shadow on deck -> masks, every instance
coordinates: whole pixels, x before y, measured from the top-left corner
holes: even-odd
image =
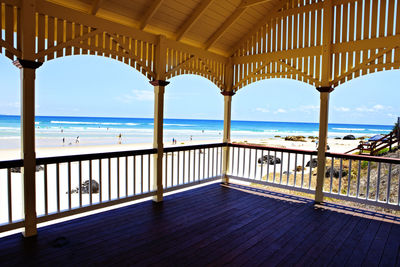
[[[400,223],[399,218],[332,205],[315,207],[310,200],[237,185],[212,184],[204,187],[165,197],[164,204],[155,204],[150,201],[45,227],[39,229],[38,237],[24,240],[20,234],[10,236],[0,239],[0,265],[90,265],[100,263],[110,265],[204,266],[208,264],[217,265],[223,264],[252,266],[257,264],[268,265],[334,265],[339,266],[366,263],[370,265],[399,265]]]

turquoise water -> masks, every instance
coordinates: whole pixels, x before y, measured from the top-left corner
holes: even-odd
[[[151,143],[153,132],[153,119],[147,118],[73,117],[47,116],[37,116],[35,124],[36,128],[36,138],[41,139],[52,140],[48,146],[55,146],[54,141],[56,140],[59,145],[64,137],[65,143],[75,142],[77,135],[81,141],[85,141],[92,144],[110,144],[115,143],[118,135],[122,135],[124,143]],[[277,136],[295,135],[314,136],[318,136],[318,123],[278,122],[244,121],[232,121],[232,139],[240,139],[267,138]],[[222,138],[223,124],[223,120],[164,119],[164,141],[167,142],[174,138],[179,141],[194,140],[211,140],[220,141]],[[352,134],[356,136],[371,136],[377,134],[381,134],[390,133],[392,125],[337,124],[329,124],[328,133],[328,137],[342,137],[348,134]],[[6,140],[19,139],[20,133],[20,117],[16,116],[0,115],[0,139]]]

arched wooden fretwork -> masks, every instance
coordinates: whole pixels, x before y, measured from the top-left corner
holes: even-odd
[[[231,53],[233,80],[232,90],[237,90],[252,82],[263,79],[277,77],[294,79],[309,83],[314,86],[335,86],[359,76],[383,70],[400,68],[400,0],[286,0],[280,2],[275,8],[232,48]],[[98,18],[84,16],[78,11],[68,10],[68,14],[63,13],[65,9],[46,1],[37,1],[36,14],[36,44],[35,59],[42,62],[63,56],[88,54],[111,57],[135,68],[149,79],[155,79],[157,75],[155,70],[157,36]],[[227,57],[211,53],[201,48],[192,47],[166,38],[166,44],[161,55],[166,57],[166,67],[162,77],[169,78],[182,74],[189,73],[201,75],[212,81],[222,90],[226,87]],[[13,59],[21,56],[20,0],[1,0],[0,24],[3,29],[0,33],[0,52],[4,52],[8,58]],[[324,70],[329,74],[323,77]],[[330,24],[325,19],[330,17]]]
[[[83,23],[76,22],[60,17],[53,16],[38,12],[36,16],[36,47],[35,57],[38,61],[43,62],[66,56],[77,55],[98,55],[112,58],[125,63],[131,66],[139,71],[149,79],[153,79],[155,76],[152,62],[154,59],[154,42],[140,40],[126,34],[120,34],[86,25]],[[1,5],[1,14],[4,18],[5,24],[3,27],[5,34],[5,39],[0,39],[0,46],[4,46],[6,56],[13,60],[16,57],[20,57],[20,42],[21,42],[19,25],[20,17],[19,18],[20,8],[16,5],[11,5],[6,3]],[[13,46],[16,42],[17,46]]]
[[[238,43],[232,51],[234,68],[234,90],[237,90],[252,82],[262,79],[278,77],[300,80],[315,86],[336,86],[357,77],[382,70],[395,69],[400,68],[400,1],[396,0],[332,0],[328,1],[302,0],[290,0],[284,2],[279,11],[269,14],[254,32],[251,32]],[[322,69],[324,64],[328,64],[328,74],[329,80],[325,81],[322,76]],[[328,57],[323,59],[323,49],[327,49]],[[331,17],[330,23],[323,21]],[[324,36],[328,42],[324,47]],[[328,6],[332,10],[325,10]]]
[[[166,78],[172,78],[172,77],[184,74],[194,74],[199,75],[208,79],[215,84],[222,90],[225,88],[224,78],[225,72],[225,63],[223,62],[212,59],[204,58],[191,53],[183,52],[176,50],[172,48],[167,48],[167,66]]]
[[[81,20],[79,15],[74,19],[68,19],[55,9],[50,15],[39,10],[49,10],[49,6],[44,7],[39,4],[35,22],[36,26],[36,49],[35,59],[42,62],[66,56],[79,55],[95,55],[109,57],[125,63],[138,70],[150,80],[156,79],[156,71],[155,66],[156,56],[157,36],[145,34],[136,39],[134,34],[130,34],[129,29],[121,32],[115,33],[108,24],[99,19],[96,27],[91,24]],[[161,56],[166,56],[166,70],[161,76],[167,79],[182,74],[196,74],[204,77],[215,83],[222,91],[224,87],[225,58],[217,55],[214,59],[203,55],[203,51],[190,51],[184,46],[176,48],[173,44],[168,47],[168,41]],[[4,39],[2,30],[0,33],[0,54],[4,48],[6,56],[12,60],[21,57],[21,48],[20,13],[19,2],[7,0],[5,3],[1,3],[0,8],[0,28],[4,29]],[[69,15],[74,14],[73,10]]]

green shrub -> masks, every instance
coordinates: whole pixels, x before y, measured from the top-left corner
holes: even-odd
[[[376,156],[380,156],[386,154],[388,151],[389,153],[389,148],[384,148],[382,149],[376,153]]]
[[[367,169],[368,167],[368,161],[362,161],[361,164],[361,169]]]

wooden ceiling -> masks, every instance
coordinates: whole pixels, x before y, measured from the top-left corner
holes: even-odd
[[[244,37],[250,31],[270,12],[276,11],[281,7],[280,0],[48,0],[48,1],[92,15],[151,33],[163,35],[170,39],[211,51],[224,56],[230,56],[233,49]]]

